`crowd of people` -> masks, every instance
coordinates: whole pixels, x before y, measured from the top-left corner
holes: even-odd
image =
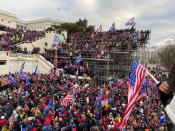
[[[88,64],[82,59],[83,55],[82,57],[78,57],[80,56],[79,54],[81,53],[77,52],[73,52],[75,53],[69,56],[63,54],[65,53],[62,54],[62,50],[63,51],[61,48],[56,51],[58,53],[55,55],[55,50],[49,49],[47,49],[43,55],[44,56],[46,60],[50,61],[52,63],[57,67],[64,69],[64,70],[66,74],[75,75],[84,76],[82,75],[86,74],[91,77],[94,77],[94,72],[93,70],[89,68]],[[55,56],[64,57],[66,59],[58,59],[57,63],[55,63]]]
[[[149,38],[149,31],[137,31],[134,29],[120,29],[122,30],[117,30],[114,32],[109,31],[105,32],[78,32],[72,33],[72,42],[73,44],[70,48],[82,50],[87,51],[97,51],[106,50],[106,51],[113,50],[117,50],[115,49],[122,50],[137,49],[137,46],[142,45],[146,44],[145,43]],[[85,46],[87,48],[82,48]]]
[[[105,131],[110,130],[118,130],[127,104],[127,80],[113,81],[97,86],[92,80],[72,78],[63,72],[59,72],[56,70],[52,70],[50,74],[27,74],[29,81],[29,83],[18,74],[13,74],[1,76],[0,82],[1,86],[0,99],[0,129],[4,131],[11,130],[15,131],[24,130],[40,131],[38,130],[50,131],[83,130],[81,131],[96,130],[96,131],[103,130]],[[133,130],[157,130],[164,127],[166,124],[166,118],[164,113],[162,104],[157,93],[157,89],[152,87],[156,84],[151,79],[147,77],[141,91],[135,106],[127,123],[126,130],[132,131]],[[69,96],[68,101],[64,101]],[[6,84],[3,83],[6,79]]]
[[[149,38],[149,31],[137,31],[134,29],[127,29],[123,30],[117,30],[114,32],[109,32],[111,31],[105,32],[76,32],[72,33],[71,38],[71,42],[67,44],[60,44],[61,46],[60,51],[56,53],[60,56],[70,56],[78,52],[83,56],[81,57],[90,58],[95,58],[104,59],[111,58],[112,51],[122,51],[137,50],[141,45],[145,45],[147,41]],[[49,49],[46,53],[52,54],[51,55],[55,53],[54,50]]]
[[[90,58],[107,59],[111,58],[112,51],[119,51],[136,50],[140,45],[144,45],[149,38],[149,31],[137,31],[134,29],[127,29],[123,30],[117,30],[114,32],[78,32],[72,33],[71,42],[67,44],[63,43],[58,46],[57,51],[48,48],[43,55],[46,59],[55,64],[55,68],[48,74],[36,73],[26,73],[25,78],[21,75],[19,73],[0,76],[0,130],[4,131],[11,130],[15,131],[22,130],[27,130],[38,131],[42,130],[47,131],[65,131],[69,130],[78,131],[103,131],[118,130],[127,105],[128,95],[128,91],[127,78],[120,80],[104,81],[104,84],[98,84],[92,79],[87,79],[86,75],[81,79],[72,77],[68,74],[79,76],[83,76],[85,74],[93,79],[94,73],[94,71],[90,70],[87,63],[84,63],[83,58]],[[158,93],[155,83],[148,77],[146,77],[138,98],[129,118],[125,130],[131,131],[136,130],[153,130],[166,129],[166,117]],[[4,50],[10,46],[18,43],[31,42],[39,38],[44,36],[44,32],[18,30],[10,28],[4,26],[0,26],[0,30],[7,32],[0,35],[0,49]],[[164,81],[167,77],[160,69],[156,68],[150,71],[160,81]],[[26,49],[23,51],[19,48],[15,46],[11,48],[15,53],[28,53]],[[64,59],[59,59],[59,61],[55,62],[55,56],[68,57]],[[39,53],[40,48],[34,47],[33,53]],[[56,69],[57,67],[62,68],[63,72]]]
[[[11,47],[12,46],[16,44],[29,43],[30,43],[41,38],[45,36],[45,32],[43,31],[34,31],[23,29],[16,29],[8,27],[1,25],[0,26],[0,31],[5,31],[4,33],[0,34],[0,49],[3,50],[9,50]]]
[[[54,49],[46,49],[44,54],[42,54],[47,60],[54,64],[56,63],[54,62],[56,58],[57,55],[58,63],[57,67],[62,68],[66,67],[66,71],[68,69],[69,73],[75,75],[77,70],[80,71],[77,73],[83,72],[80,74],[83,74],[84,67],[86,67],[88,62],[84,62],[86,58],[94,59],[112,59],[116,62],[114,53],[117,52],[122,52],[126,51],[135,50],[142,45],[145,45],[146,43],[149,39],[149,31],[138,31],[134,29],[124,29],[122,30],[118,30],[111,32],[112,31],[100,32],[75,32],[71,34],[71,40],[68,44],[62,43],[61,42],[58,46],[57,51]],[[91,73],[89,75],[93,76],[93,72],[92,69],[88,71]],[[80,61],[78,62],[75,61]]]

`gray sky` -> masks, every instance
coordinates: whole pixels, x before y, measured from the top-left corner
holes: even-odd
[[[0,10],[3,10],[15,13],[18,18],[25,20],[31,20],[41,18],[50,17],[54,19],[60,19],[64,21],[68,21],[72,22],[77,20],[80,18],[87,18],[90,24],[98,26],[102,23],[103,29],[109,29],[112,23],[115,22],[116,24],[116,28],[125,28],[125,24],[131,17],[135,17],[136,23],[136,27],[139,29],[151,29],[152,33],[151,34],[151,44],[155,45],[162,44],[165,39],[174,38],[175,34],[175,0],[0,0]],[[58,10],[59,7],[59,12]]]

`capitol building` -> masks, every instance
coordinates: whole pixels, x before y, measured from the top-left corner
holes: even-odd
[[[35,20],[28,21],[22,20],[18,18],[17,18],[16,14],[9,12],[0,10],[0,25],[2,25],[12,28],[17,28],[22,29],[33,30],[42,31],[52,26],[53,25],[60,25],[60,23],[64,22],[56,19],[46,18]]]

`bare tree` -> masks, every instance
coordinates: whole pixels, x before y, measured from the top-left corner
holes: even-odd
[[[170,70],[170,69],[175,62],[175,45],[168,45],[160,49],[160,52],[159,50],[158,55],[160,59],[160,64],[169,70]]]

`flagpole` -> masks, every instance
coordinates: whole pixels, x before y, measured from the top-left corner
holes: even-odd
[[[150,73],[147,69],[146,72],[155,82],[157,84],[160,82],[151,74]]]

